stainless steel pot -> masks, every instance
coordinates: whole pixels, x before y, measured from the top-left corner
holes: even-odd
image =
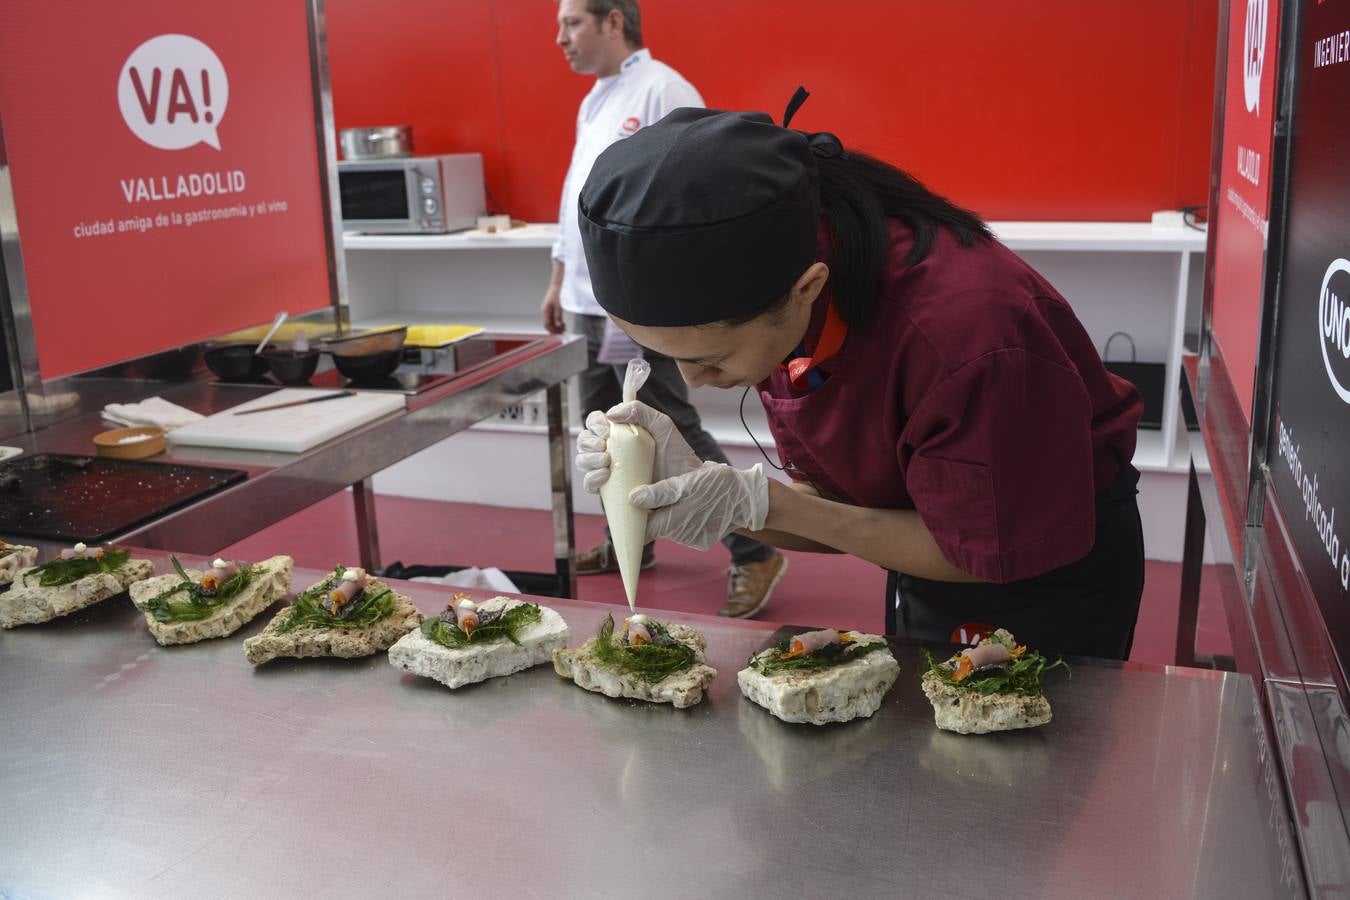
[[[344,159],[351,160],[368,159],[399,158],[411,156],[413,151],[412,128],[406,125],[341,129],[339,136]]]

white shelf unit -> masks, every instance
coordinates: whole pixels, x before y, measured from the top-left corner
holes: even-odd
[[[547,251],[557,235],[556,223],[532,224],[501,236],[466,233],[443,235],[344,235],[353,322],[369,325],[449,322],[482,325],[490,330],[542,333],[538,310],[550,264]],[[1100,348],[1114,330],[1131,333],[1141,360],[1164,363],[1167,385],[1179,384],[1182,344],[1193,281],[1201,269],[1191,258],[1204,252],[1205,235],[1196,229],[1158,226],[1146,223],[991,222],[999,239],[1042,271],[1068,297]],[[1170,389],[1164,393],[1163,428],[1141,430],[1135,460],[1141,471],[1183,471],[1185,455],[1178,452],[1179,394]],[[706,388],[693,392],[707,429],[726,446],[754,447],[738,415],[740,393]],[[746,419],[763,445],[772,443],[759,404],[753,396],[745,402]]]
[[[1000,240],[1048,276],[1066,296],[1100,349],[1111,332],[1129,331],[1144,361],[1166,363],[1161,430],[1140,429],[1134,462],[1141,472],[1185,473],[1187,463],[1179,430],[1185,427],[1180,411],[1181,359],[1187,322],[1198,313],[1206,236],[1202,230],[1135,223],[995,222],[990,224]],[[1119,264],[1102,267],[1102,276],[1113,270],[1116,278],[1106,290],[1112,298],[1119,296],[1125,303],[1090,302],[1053,276],[1063,269],[1077,269],[1064,254],[1074,254],[1078,260],[1099,261],[1104,256]],[[1132,292],[1145,301],[1139,304],[1127,302]]]
[[[1134,463],[1144,474],[1142,493],[1150,558],[1178,559],[1187,456],[1179,402],[1180,362],[1187,322],[1198,322],[1205,237],[1203,231],[1144,223],[991,222],[999,239],[1038,269],[1067,298],[1100,350],[1110,334],[1122,330],[1132,335],[1140,361],[1165,364],[1163,428],[1140,430]],[[496,237],[470,234],[389,236],[347,234],[344,239],[352,321],[357,324],[432,323],[475,324],[499,331],[542,333],[538,309],[549,277],[556,225],[542,222]],[[547,496],[546,478],[535,486],[531,481],[543,427],[495,420],[475,426],[471,433],[416,457],[377,479],[377,488],[392,493],[505,506],[539,506]],[[702,388],[692,393],[705,425],[738,466],[762,459],[737,414],[742,392]],[[768,427],[756,397],[744,403],[746,422],[772,456]],[[599,511],[594,499],[577,492],[578,511]],[[1112,359],[1127,358],[1125,341],[1112,346]],[[512,471],[503,479],[482,478],[483,471]],[[579,421],[573,392],[573,422]],[[456,479],[449,471],[470,473]]]
[[[537,223],[500,233],[488,233],[476,229],[446,234],[372,235],[355,232],[344,232],[343,242],[345,250],[435,250],[458,249],[488,250],[495,249],[551,249],[558,233],[557,223]]]
[[[1139,222],[1008,222],[989,222],[995,233],[1004,244],[1016,251],[1040,251],[1186,253],[1203,252],[1205,248],[1205,232],[1193,228],[1163,226]]]
[[[1195,229],[1161,226],[1148,223],[1122,222],[990,222],[991,226],[1001,241],[1014,250],[1137,252],[1192,252],[1204,250],[1204,233]],[[551,248],[558,234],[557,223],[534,223],[507,232],[490,234],[475,229],[445,234],[374,235],[352,232],[344,233],[344,248],[350,250],[399,250]]]

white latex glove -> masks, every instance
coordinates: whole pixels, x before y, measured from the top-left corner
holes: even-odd
[[[698,469],[704,463],[684,440],[671,418],[638,400],[617,405],[607,412],[593,411],[587,415],[584,429],[578,435],[575,465],[583,474],[583,486],[589,493],[597,493],[608,478],[610,471],[610,458],[606,451],[610,420],[619,423],[631,423],[643,427],[652,435],[655,445],[655,454],[652,481],[658,481]]]
[[[664,538],[702,550],[719,541],[734,529],[762,530],[768,513],[768,479],[759,463],[749,470],[740,470],[724,463],[706,462],[696,469],[636,488],[629,495],[630,502],[637,507],[650,510],[646,537],[648,541]]]

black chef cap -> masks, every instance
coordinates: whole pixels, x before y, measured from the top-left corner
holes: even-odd
[[[581,236],[596,298],[605,311],[629,322],[646,326],[680,326],[704,324],[757,314],[782,297],[817,257],[819,201],[813,136],[779,126],[766,114],[681,107],[656,123],[610,146],[600,155],[580,193],[578,209]]]

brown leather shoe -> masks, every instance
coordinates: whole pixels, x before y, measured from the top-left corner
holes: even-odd
[[[734,565],[729,569],[728,601],[718,614],[725,617],[746,618],[754,616],[767,605],[774,589],[788,569],[788,560],[782,553],[776,553],[766,561]]]
[[[576,575],[581,576],[615,573],[619,572],[618,562],[614,555],[612,542],[605,540],[588,551],[578,555],[576,563]],[[641,569],[646,570],[654,566],[654,549],[649,546],[644,548]]]

